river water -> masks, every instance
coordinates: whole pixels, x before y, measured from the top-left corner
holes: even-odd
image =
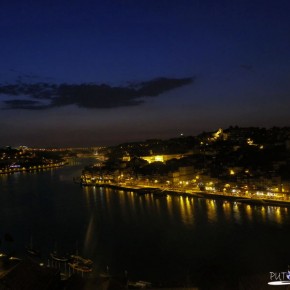
[[[26,247],[30,242],[42,251],[42,259],[46,260],[53,249],[63,252],[76,252],[93,260],[95,273],[105,270],[108,265],[110,273],[121,276],[126,270],[132,280],[146,280],[160,284],[188,284],[201,285],[209,281],[228,280],[246,275],[267,274],[271,271],[285,271],[290,263],[290,208],[282,207],[249,205],[203,198],[171,196],[157,198],[150,194],[141,196],[136,193],[104,188],[82,187],[73,182],[73,177],[79,176],[84,164],[83,163],[57,169],[34,173],[20,173],[0,176],[0,237],[2,241],[0,246],[2,251],[9,251],[20,257],[24,256]],[[12,236],[14,242],[9,242],[4,239],[6,232]]]

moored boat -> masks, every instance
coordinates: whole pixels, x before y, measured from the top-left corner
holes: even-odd
[[[29,255],[37,257],[41,256],[40,255],[40,250],[36,249],[33,244],[32,237],[30,239],[30,244],[26,247],[26,251]]]
[[[71,258],[68,264],[71,268],[77,271],[84,272],[91,272],[92,270],[93,263],[90,259],[86,259],[80,256],[75,255],[71,255]]]
[[[59,255],[55,250],[54,252],[50,253],[51,258],[56,261],[61,262],[66,262],[70,259],[69,258],[68,256],[63,256]]]
[[[34,256],[39,257],[40,255],[40,251],[31,247],[26,247],[26,250],[28,254]]]

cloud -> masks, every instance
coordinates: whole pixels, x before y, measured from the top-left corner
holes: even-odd
[[[8,108],[19,109],[23,109],[23,108],[27,109],[34,110],[44,109],[45,107],[41,102],[28,100],[21,100],[17,99],[15,100],[11,100],[5,101],[6,105],[8,105]]]
[[[70,105],[75,105],[81,108],[96,109],[114,108],[121,107],[136,106],[145,102],[144,98],[153,97],[157,97],[163,93],[189,84],[193,82],[193,78],[159,78],[123,87],[116,87],[105,84],[96,84],[92,83],[86,84],[66,84],[36,83],[32,84],[24,83],[20,83],[5,85],[0,85],[0,95],[5,95],[14,99],[3,101],[5,105],[5,109],[22,109],[37,110]],[[27,100],[18,99],[21,97]]]

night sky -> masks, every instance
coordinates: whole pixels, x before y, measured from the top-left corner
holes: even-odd
[[[0,146],[12,145],[45,146],[49,147],[113,145],[123,142],[160,138],[164,139],[187,135],[196,135],[202,132],[225,128],[231,125],[268,127],[277,126],[290,126],[290,0],[284,0],[217,0],[107,0],[17,1],[10,0],[0,2]]]

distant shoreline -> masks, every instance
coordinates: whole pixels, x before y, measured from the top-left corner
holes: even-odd
[[[47,165],[40,165],[28,167],[12,168],[8,168],[0,169],[0,174],[11,174],[21,172],[29,172],[42,171],[46,170],[51,169],[62,167],[66,164],[65,162],[61,162],[59,163],[55,163]]]
[[[126,191],[130,191],[135,192],[142,195],[147,194],[152,194],[157,197],[166,196],[166,195],[181,196],[194,197],[211,199],[215,199],[228,200],[247,204],[251,204],[265,206],[279,206],[290,207],[290,201],[278,200],[269,199],[263,198],[257,198],[245,197],[229,195],[225,195],[221,193],[211,193],[203,191],[193,192],[175,191],[177,190],[164,189],[157,187],[148,187],[132,186],[103,183],[87,184],[81,183],[82,186],[89,186],[104,187],[123,190]]]

